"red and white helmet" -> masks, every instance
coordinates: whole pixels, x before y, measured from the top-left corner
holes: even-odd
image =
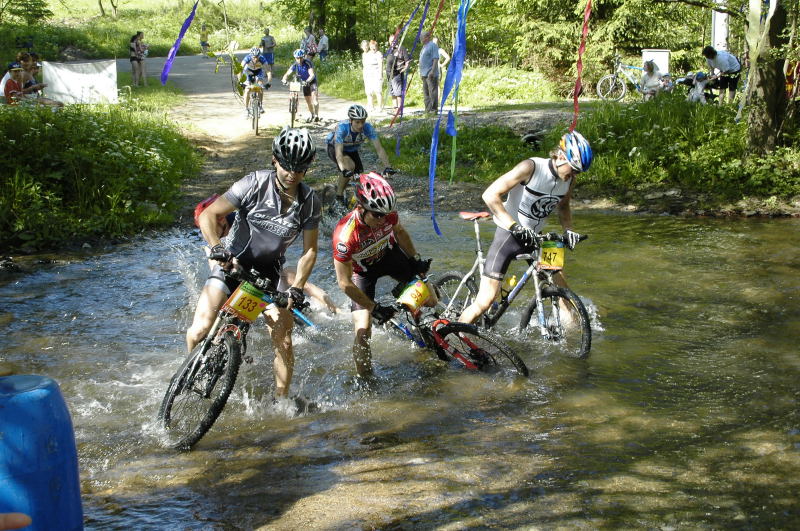
[[[356,197],[360,204],[367,210],[384,214],[388,214],[394,211],[396,199],[395,193],[387,181],[380,175],[374,172],[359,175],[359,183],[356,190]]]

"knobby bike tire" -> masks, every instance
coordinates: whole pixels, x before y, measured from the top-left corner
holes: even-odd
[[[614,74],[608,74],[599,80],[596,86],[597,94],[601,99],[609,101],[619,101],[623,99],[627,92],[627,86],[625,80]]]
[[[251,94],[251,104],[250,102],[252,117],[251,116],[252,124],[252,128],[255,132],[255,135],[258,136],[259,132],[259,125],[260,109],[259,100],[257,96]]]
[[[433,280],[433,285],[439,300],[437,307],[440,317],[451,320],[458,319],[464,309],[474,301],[478,291],[474,278],[469,278],[459,294],[458,295],[458,300],[454,302],[449,311],[444,312],[444,310],[450,302],[464,276],[463,274],[457,271],[448,271],[440,275],[437,275]]]
[[[196,358],[203,355],[200,345],[190,354],[173,378],[161,405],[159,417],[170,434],[172,447],[181,450],[188,450],[200,440],[211,427],[221,413],[234,386],[241,363],[241,343],[230,333],[226,333],[218,345],[211,345],[205,359],[189,382],[188,374]]]
[[[477,366],[478,370],[485,373],[494,374],[508,372],[527,377],[530,373],[522,359],[495,334],[470,324],[456,322],[452,322],[439,328],[436,333],[446,342]]]
[[[582,359],[586,359],[590,355],[592,337],[590,320],[587,310],[580,299],[574,292],[567,288],[552,286],[545,286],[542,290],[542,301],[546,326],[548,333],[548,342],[554,345],[565,355]],[[539,329],[536,299],[533,297],[522,313],[520,324],[520,330],[529,327]],[[564,316],[559,302],[569,309],[569,316]]]
[[[290,127],[293,128],[297,111],[298,99],[290,96],[289,104],[290,118]]]

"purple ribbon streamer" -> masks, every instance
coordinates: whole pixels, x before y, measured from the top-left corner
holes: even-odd
[[[190,26],[195,15],[199,0],[197,0],[194,5],[191,12],[184,22],[181,28],[177,38],[170,50],[161,73],[161,80],[162,86],[166,84],[169,73],[182,40],[186,32]]]
[[[441,124],[444,105],[452,89],[457,90],[461,80],[466,51],[466,20],[468,12],[474,0],[460,0],[457,18],[457,31],[454,44],[453,56],[449,64],[443,88],[438,119],[434,127],[431,143],[429,162],[429,197],[431,209],[431,218],[436,235],[442,236],[441,232],[436,221],[434,197],[435,199],[434,188],[436,172],[436,164],[438,156],[439,130]],[[455,136],[454,120],[450,129],[452,112],[448,116],[448,134]]]

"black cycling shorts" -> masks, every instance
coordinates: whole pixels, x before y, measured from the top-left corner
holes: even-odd
[[[363,173],[364,171],[362,162],[358,151],[343,151],[344,156],[348,157],[353,161],[355,166],[354,169],[355,173]],[[335,149],[335,145],[331,143],[327,145],[327,153],[329,157],[334,163],[338,167],[338,161],[336,160]]]
[[[397,246],[391,249],[376,263],[370,266],[367,271],[360,273],[353,272],[352,279],[354,284],[366,294],[369,298],[374,300],[377,280],[382,277],[388,276],[400,282],[409,282],[415,278],[414,266],[408,256]],[[351,311],[361,310],[365,308],[353,301],[351,303]]]
[[[487,253],[483,272],[483,276],[497,280],[502,280],[509,267],[510,263],[516,256],[531,251],[522,246],[508,230],[498,227],[493,240]]]

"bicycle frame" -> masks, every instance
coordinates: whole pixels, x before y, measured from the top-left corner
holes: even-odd
[[[641,88],[639,81],[632,75],[634,74],[629,71],[634,70],[643,71],[643,67],[636,67],[638,66],[624,64],[617,58],[615,66],[615,73],[616,75],[625,77],[631,84],[635,86],[638,92]]]

